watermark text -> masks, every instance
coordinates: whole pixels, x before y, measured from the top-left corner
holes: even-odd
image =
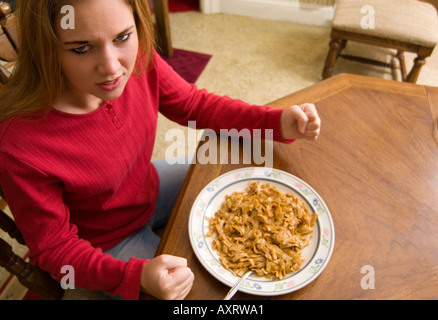
[[[268,129],[264,130],[258,129],[251,130],[247,129],[220,129],[219,136],[212,130],[206,129],[203,134],[194,130],[190,130],[186,136],[182,129],[174,128],[167,131],[165,135],[165,142],[172,142],[165,150],[165,155],[166,161],[170,164],[181,163],[185,161],[184,155],[186,151],[186,145],[189,154],[195,154],[191,161],[192,163],[207,164],[240,164],[238,163],[248,164],[252,163],[269,167],[273,167],[273,129]],[[196,121],[189,121],[188,127],[192,129],[196,129]],[[239,147],[241,142],[243,147],[242,159],[240,158]],[[198,140],[204,143],[197,148]]]
[[[61,28],[65,30],[70,29],[75,29],[75,11],[73,6],[69,5],[63,5],[60,12],[62,16],[63,15],[60,22]]]
[[[369,5],[363,5],[361,9],[361,13],[365,15],[361,18],[361,22],[360,24],[362,29],[366,30],[369,29],[375,29],[375,11],[373,6]]]
[[[61,269],[61,274],[65,274],[61,279],[60,284],[63,290],[71,289],[75,289],[75,271],[73,266],[69,265],[63,265]]]
[[[364,274],[366,275],[362,277],[361,280],[360,284],[362,289],[366,290],[371,289],[375,289],[375,271],[373,266],[369,265],[365,265],[361,267],[361,273]]]

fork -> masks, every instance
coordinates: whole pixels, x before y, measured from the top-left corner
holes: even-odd
[[[239,287],[243,282],[252,272],[253,271],[249,270],[240,278],[230,290],[223,300],[230,300],[238,290]]]

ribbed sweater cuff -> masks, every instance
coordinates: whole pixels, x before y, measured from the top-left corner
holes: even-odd
[[[116,290],[116,294],[121,296],[125,300],[138,300],[140,296],[140,290],[141,278],[142,270],[144,263],[149,262],[149,260],[144,260],[135,258],[131,258],[128,263],[126,268],[124,277],[123,281],[120,286]]]

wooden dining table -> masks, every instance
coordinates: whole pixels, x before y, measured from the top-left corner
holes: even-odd
[[[318,277],[299,290],[280,295],[262,296],[239,292],[232,298],[241,300],[260,299],[304,300],[319,299],[355,300],[360,299],[438,299],[438,140],[437,129],[438,107],[438,88],[348,74],[341,74],[268,104],[276,109],[309,102],[315,104],[322,122],[321,132],[317,141],[298,140],[291,144],[273,142],[273,168],[289,173],[310,185],[324,201],[333,220],[335,238],[333,252],[325,268]],[[190,168],[162,238],[157,254],[168,254],[185,257],[195,276],[193,287],[186,300],[219,300],[224,298],[230,287],[217,280],[200,262],[191,245],[188,225],[192,207],[198,195],[212,180],[234,169],[266,165],[244,162],[241,157],[239,163],[193,163]]]

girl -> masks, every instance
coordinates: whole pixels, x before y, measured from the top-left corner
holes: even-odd
[[[7,85],[0,90],[0,182],[16,221],[28,245],[32,263],[48,271],[58,279],[62,278],[62,267],[68,265],[74,268],[76,286],[104,292],[127,299],[138,299],[141,291],[162,299],[183,299],[191,289],[194,277],[184,258],[166,255],[153,258],[160,239],[151,230],[166,221],[187,169],[150,161],[154,143],[158,112],[183,125],[194,119],[199,127],[210,128],[218,132],[222,128],[274,129],[274,139],[284,142],[299,138],[317,139],[320,129],[320,121],[314,105],[293,106],[283,110],[249,105],[241,101],[214,95],[182,80],[154,51],[153,26],[146,0],[17,0],[16,7],[19,23],[20,49],[16,68]],[[74,7],[74,29],[66,28],[62,8],[67,5]]]

